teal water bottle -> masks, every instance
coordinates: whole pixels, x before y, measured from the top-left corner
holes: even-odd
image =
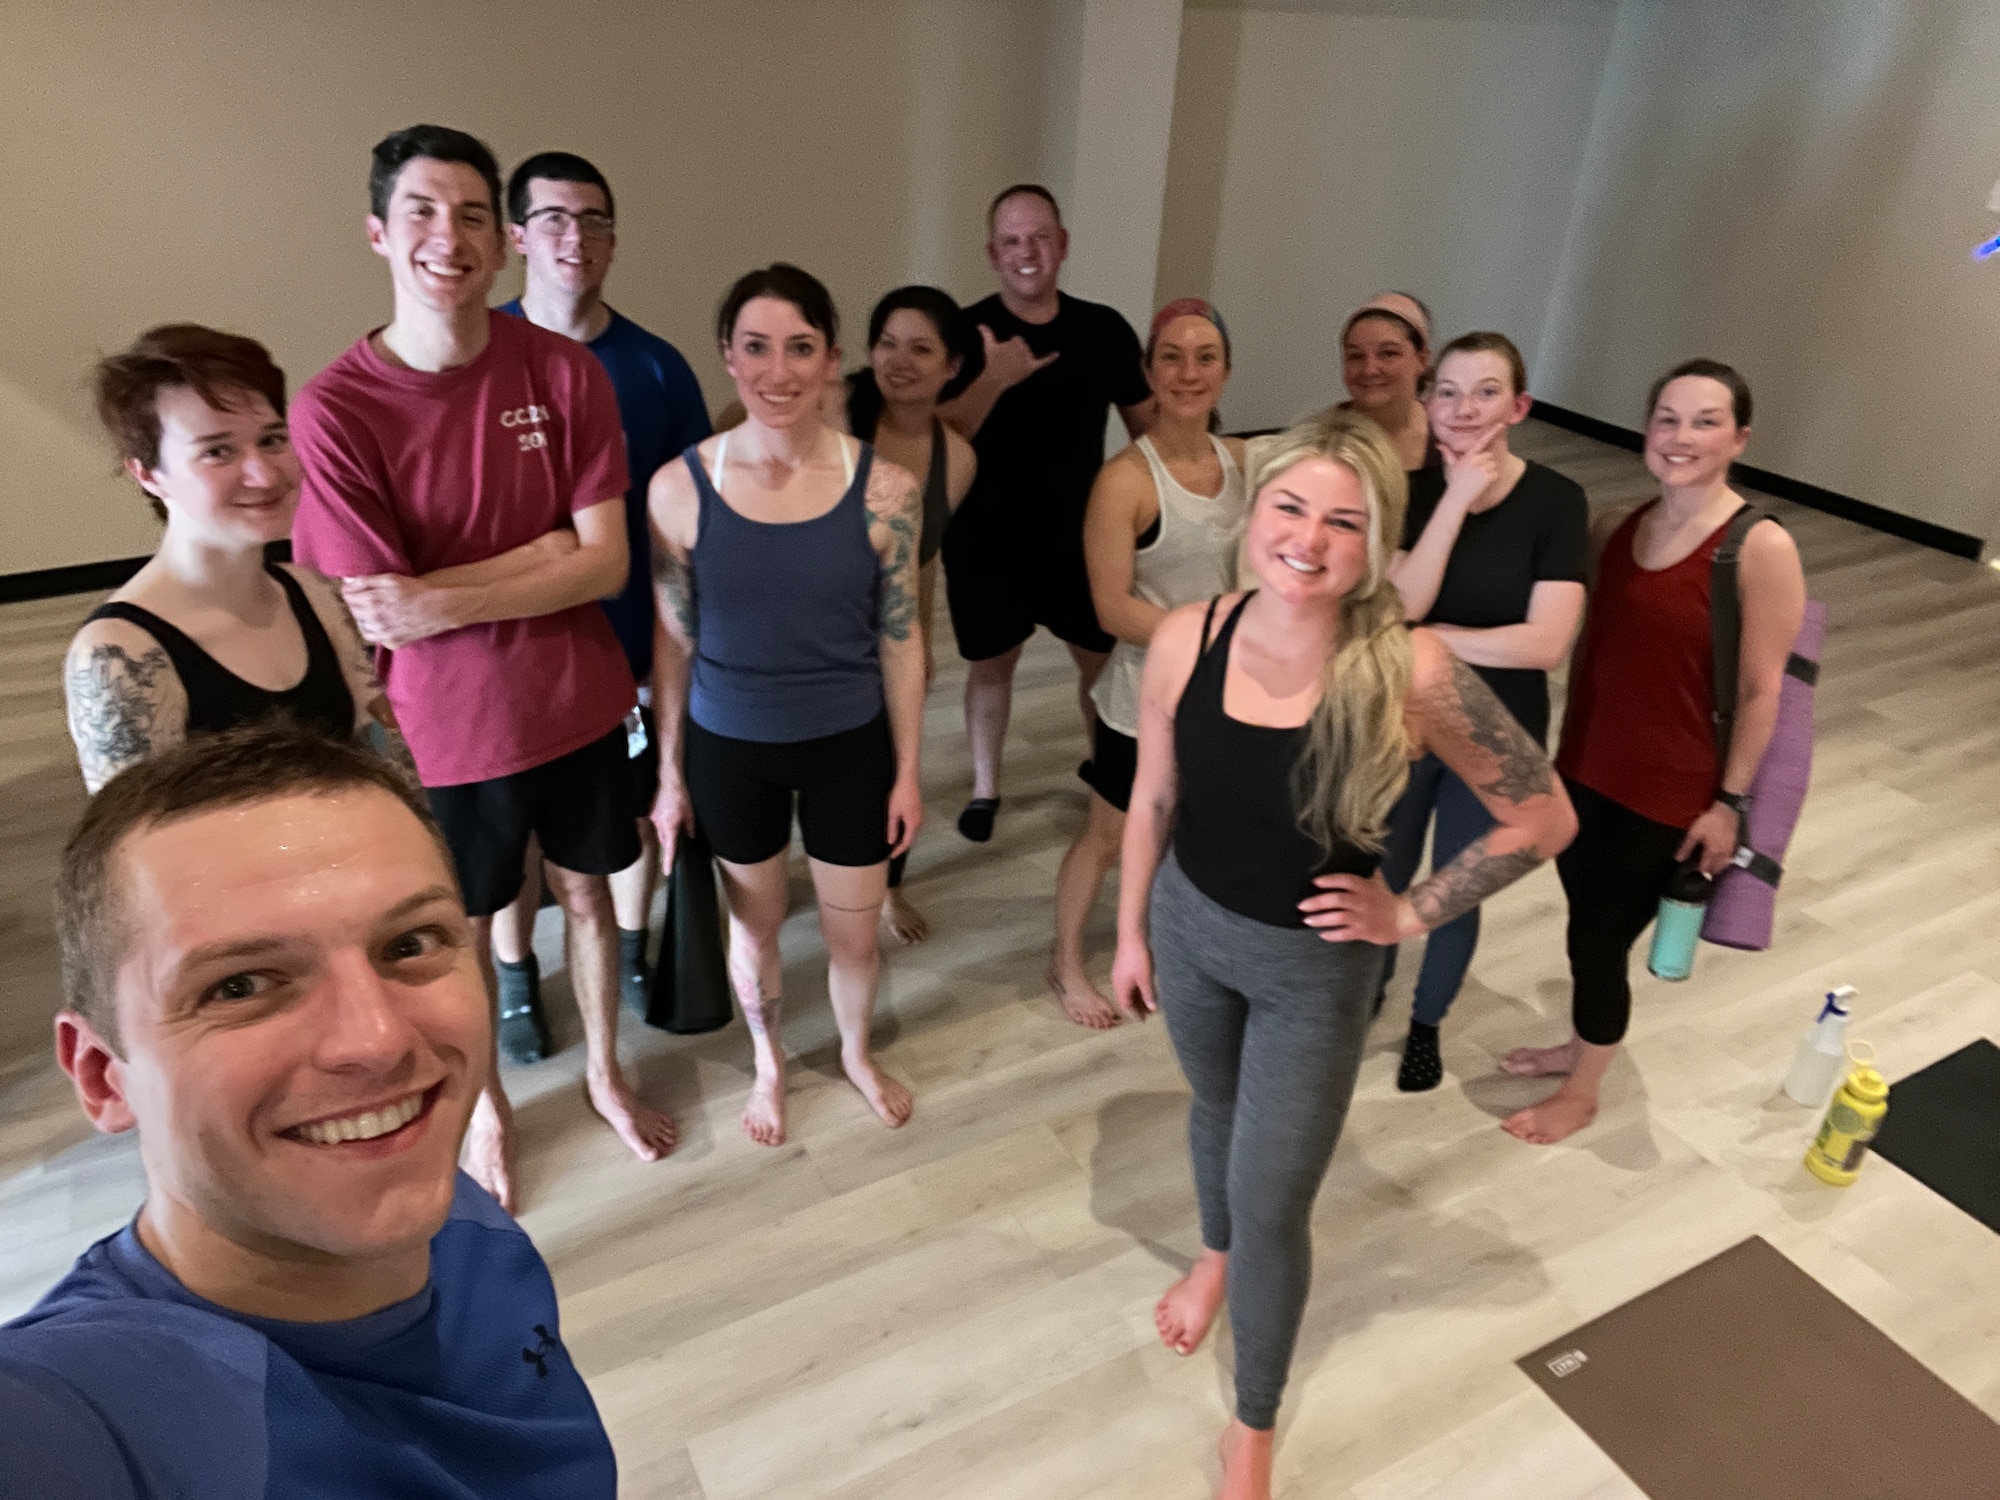
[[[1660,900],[1648,960],[1649,971],[1663,980],[1682,981],[1690,977],[1709,898],[1713,892],[1713,882],[1700,871],[1698,859],[1683,862],[1676,870]]]

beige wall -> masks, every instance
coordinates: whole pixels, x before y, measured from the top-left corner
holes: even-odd
[[[1077,237],[1070,284],[1143,320],[1159,299],[1206,292],[1230,320],[1238,361],[1224,416],[1237,425],[1277,424],[1338,394],[1336,327],[1357,298],[1399,285],[1431,300],[1443,332],[1498,326],[1523,343],[1539,393],[1612,422],[1631,423],[1651,375],[1696,349],[1741,361],[1760,391],[1755,462],[1960,531],[2000,532],[1990,351],[2000,347],[2000,268],[1971,266],[1966,248],[1992,228],[1980,202],[2000,163],[1991,81],[2000,65],[2000,14],[1975,0],[1773,0],[1750,8],[1718,0],[1200,0],[1177,18],[1173,0],[624,0],[561,14],[518,0],[328,0],[314,7],[208,0],[170,7],[83,0],[62,7],[0,0],[0,193],[13,206],[7,338],[0,346],[0,574],[136,554],[151,548],[153,523],[111,470],[83,391],[90,361],[151,322],[192,317],[264,337],[297,383],[387,314],[387,277],[361,238],[367,146],[392,127],[429,118],[481,132],[507,162],[547,146],[579,150],[605,167],[621,196],[615,303],[683,346],[716,403],[724,396],[707,326],[727,280],[753,263],[792,257],[825,277],[854,327],[891,283],[934,279],[969,300],[989,290],[979,215],[998,184],[1037,176],[1061,193]]]
[[[1237,361],[1223,416],[1239,427],[1281,423],[1340,394],[1336,334],[1346,313],[1370,292],[1389,286],[1415,291],[1434,307],[1443,336],[1475,327],[1500,328],[1531,347],[1541,327],[1616,10],[1608,0],[1414,2],[1409,4],[1339,3],[1190,7],[1184,22],[1159,281],[1161,297],[1207,292],[1230,323]]]
[[[156,533],[137,497],[114,479],[83,388],[91,360],[153,322],[206,320],[265,339],[296,385],[388,313],[388,277],[361,237],[368,147],[387,131],[423,118],[482,134],[507,164],[549,146],[577,150],[604,167],[619,195],[620,247],[611,287],[615,304],[682,346],[718,403],[721,376],[708,333],[715,303],[734,274],[771,258],[794,258],[827,280],[852,327],[879,293],[902,279],[934,279],[968,299],[991,289],[981,247],[983,203],[1005,181],[1046,174],[1066,188],[1071,141],[1050,135],[1049,77],[1063,38],[1081,30],[1081,0],[683,0],[553,8],[514,0],[329,0],[310,6],[215,0],[169,6],[83,0],[59,6],[0,1],[0,186],[13,265],[0,358],[0,574],[147,552]]]
[[[1984,201],[2000,166],[2000,9],[1982,0],[1765,0],[1626,0],[1611,48],[1551,315],[1536,360],[1539,388],[1554,401],[1627,426],[1639,425],[1648,382],[1680,359],[1702,353],[1736,362],[1753,383],[1759,408],[1748,462],[1984,539],[2000,535],[2000,406],[1994,395],[2000,348],[2000,264],[1974,265],[1968,250],[1994,230]]]

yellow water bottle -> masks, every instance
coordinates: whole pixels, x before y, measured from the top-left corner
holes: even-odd
[[[1889,1086],[1874,1065],[1875,1052],[1866,1041],[1849,1041],[1846,1050],[1853,1068],[1833,1097],[1828,1112],[1804,1158],[1804,1166],[1819,1179],[1833,1186],[1851,1185],[1888,1108]]]

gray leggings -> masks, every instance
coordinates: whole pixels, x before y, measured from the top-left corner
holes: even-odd
[[[1204,1246],[1228,1253],[1228,1302],[1236,1349],[1237,1418],[1253,1429],[1273,1428],[1307,1299],[1311,1270],[1310,1214],[1348,1110],[1385,952],[1372,943],[1328,943],[1311,930],[1276,927],[1228,910],[1194,888],[1168,851],[1153,886],[1149,929],[1157,994],[1182,1069],[1192,1089],[1189,1140]]]

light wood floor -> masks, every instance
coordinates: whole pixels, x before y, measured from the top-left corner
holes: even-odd
[[[694,1040],[630,1036],[647,1089],[681,1114],[687,1143],[665,1164],[636,1166],[584,1109],[578,1049],[510,1077],[527,1145],[525,1221],[563,1292],[564,1331],[617,1443],[627,1496],[706,1500],[1195,1497],[1209,1493],[1229,1385],[1227,1327],[1191,1360],[1161,1350],[1149,1309],[1198,1245],[1182,1135],[1185,1094],[1160,1024],[1090,1035],[1065,1022],[1041,984],[1054,868],[1082,813],[1081,744],[1067,660],[1043,638],[1025,660],[997,839],[975,848],[951,828],[968,785],[954,668],[930,699],[929,816],[909,887],[938,929],[930,945],[889,957],[879,1023],[886,1062],[917,1088],[915,1120],[889,1135],[837,1077],[818,937],[804,905],[786,931],[793,1140],[778,1151],[750,1147],[735,1126],[750,1074],[741,1028]],[[1281,1425],[1280,1493],[1343,1500],[1578,1500],[1640,1493],[1511,1364],[1516,1357],[1754,1232],[1765,1236],[1989,1413],[2000,1418],[2000,1238],[1880,1160],[1845,1192],[1819,1187],[1797,1167],[1810,1121],[1775,1090],[1821,988],[1859,986],[1859,1023],[1897,1077],[2000,1025],[2000,575],[1816,513],[1781,506],[1831,613],[1815,789],[1790,861],[1777,946],[1763,956],[1705,950],[1690,984],[1639,980],[1634,1027],[1596,1126],[1562,1148],[1534,1149],[1501,1134],[1496,1120],[1538,1091],[1495,1074],[1501,1050],[1566,1030],[1560,889],[1547,869],[1489,904],[1484,945],[1444,1035],[1447,1085],[1429,1096],[1397,1096],[1392,1080],[1415,962],[1404,963],[1316,1214],[1317,1277]],[[0,1305],[10,1315],[137,1205],[141,1183],[130,1141],[91,1139],[45,1053],[56,982],[45,907],[55,847],[81,801],[54,688],[61,645],[91,601],[77,598],[0,609]],[[1634,457],[1533,425],[1521,445],[1614,503],[1644,490]],[[1101,969],[1109,965],[1110,903],[1096,927]],[[559,958],[545,913],[544,967]]]

